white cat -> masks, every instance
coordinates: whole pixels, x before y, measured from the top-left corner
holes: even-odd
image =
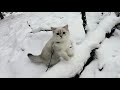
[[[70,59],[74,54],[74,50],[73,45],[69,37],[70,35],[68,28],[68,25],[67,25],[63,27],[56,27],[58,28],[52,27],[51,28],[53,32],[53,36],[52,37],[46,44],[42,51],[41,55],[37,56],[31,55],[33,54],[28,54],[28,56],[32,62],[42,62],[48,65],[50,61],[51,58],[51,62],[50,65],[53,65],[57,63],[57,61],[58,63],[61,57],[65,60],[70,60]]]

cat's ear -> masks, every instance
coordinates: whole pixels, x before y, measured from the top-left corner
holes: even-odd
[[[67,30],[68,30],[68,24],[63,27],[64,28]]]
[[[53,34],[56,29],[55,27],[51,27],[51,29],[53,32]]]
[[[55,27],[51,27],[51,30],[56,30],[56,28]]]

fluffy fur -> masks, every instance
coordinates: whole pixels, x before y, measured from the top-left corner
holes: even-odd
[[[46,44],[42,51],[41,55],[37,56],[31,55],[33,54],[28,54],[28,56],[32,62],[38,62],[36,63],[41,62],[42,62],[48,65],[50,61],[50,60],[52,56],[51,65],[52,65],[56,64],[58,61],[59,63],[59,61],[61,57],[65,60],[70,60],[70,58],[74,55],[73,52],[73,50],[74,52],[72,43],[69,38],[70,34],[68,29],[68,25],[67,25],[63,27],[56,27],[58,28],[52,27],[51,28],[53,32],[53,36],[52,37]],[[52,54],[53,51],[53,56]]]

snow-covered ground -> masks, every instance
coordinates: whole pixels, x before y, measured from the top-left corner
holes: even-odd
[[[109,39],[106,38],[103,43],[102,43],[100,47],[97,51],[97,59],[96,59],[92,62],[90,63],[92,64],[88,65],[80,77],[81,78],[120,78],[120,30],[115,30],[117,31],[113,34],[115,35],[113,36]]]
[[[11,15],[0,21],[0,73],[0,77],[11,78],[29,78],[50,77],[63,77],[68,78],[73,76],[77,73],[79,73],[82,68],[84,64],[90,56],[90,52],[94,45],[101,40],[105,40],[103,42],[100,46],[96,45],[100,48],[97,50],[97,54],[98,58],[89,64],[85,69],[81,75],[80,78],[99,77],[120,77],[119,71],[120,63],[119,61],[120,57],[120,31],[116,29],[115,35],[109,39],[104,39],[104,35],[103,34],[108,31],[109,32],[113,24],[113,27],[116,22],[120,22],[116,20],[120,20],[119,18],[114,18],[114,15],[112,15],[108,12],[104,12],[104,14],[101,14],[101,12],[87,12],[88,28],[90,32],[89,32],[88,36],[85,36],[84,30],[82,24],[81,16],[80,12],[23,12],[25,13],[20,13]],[[35,55],[39,55],[40,54],[42,49],[46,43],[51,37],[52,36],[52,32],[51,31],[47,32],[43,32],[39,30],[49,29],[52,27],[62,26],[66,24],[68,24],[71,35],[71,39],[74,43],[75,49],[75,56],[69,61],[68,62],[63,60],[51,68],[46,72],[47,67],[43,64],[37,64],[30,62],[29,58],[27,56],[28,53],[31,53]],[[27,22],[31,25],[32,29],[28,26]],[[106,22],[101,22],[106,18]],[[103,71],[98,71],[100,70],[103,66]],[[104,26],[105,23],[109,23],[105,25]],[[104,30],[100,29],[105,29],[105,32]],[[93,37],[96,37],[96,39],[94,38]],[[111,20],[108,19],[111,18]],[[94,35],[91,34],[94,33]],[[29,33],[32,32],[34,33]],[[92,39],[93,38],[93,42]]]

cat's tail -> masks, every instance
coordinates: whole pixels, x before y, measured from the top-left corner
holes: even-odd
[[[27,55],[32,62],[37,63],[42,63],[43,61],[40,55],[38,56],[33,55],[29,53],[28,55]]]

